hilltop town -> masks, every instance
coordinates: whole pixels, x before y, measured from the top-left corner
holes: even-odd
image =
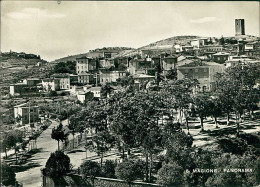
[[[260,37],[245,35],[245,24],[243,19],[235,19],[235,36],[225,37],[177,36],[156,42],[136,49],[128,47],[103,47],[91,50],[87,53],[74,55],[47,62],[40,55],[12,52],[1,53],[0,60],[1,103],[0,107],[1,141],[2,145],[1,156],[11,174],[5,180],[5,185],[22,186],[95,186],[163,186],[255,186],[259,185],[259,176],[255,173],[259,172],[260,114],[259,106],[260,86]],[[232,176],[235,180],[226,179]],[[246,160],[246,164],[242,164]]]

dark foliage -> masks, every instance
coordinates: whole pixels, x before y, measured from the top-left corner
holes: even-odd
[[[76,72],[76,62],[69,61],[67,62],[60,62],[54,66],[54,73],[66,73],[75,74]]]
[[[70,158],[61,151],[57,151],[53,153],[52,152],[45,166],[45,174],[49,176],[54,178],[58,178],[68,173],[69,172],[71,167],[70,162]]]
[[[15,173],[10,166],[9,166],[4,162],[3,161],[1,168],[1,174],[2,184],[6,186],[13,185],[14,187],[16,180]]]

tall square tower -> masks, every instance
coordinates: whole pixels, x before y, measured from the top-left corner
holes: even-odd
[[[241,35],[245,35],[245,23],[244,19],[235,19],[235,30],[236,36]]]

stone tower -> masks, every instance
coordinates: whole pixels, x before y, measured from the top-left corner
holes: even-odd
[[[241,35],[245,35],[245,23],[244,19],[235,19],[235,30],[236,36]]]

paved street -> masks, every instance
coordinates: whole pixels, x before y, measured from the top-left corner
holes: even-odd
[[[41,175],[41,171],[40,169],[44,167],[48,158],[49,158],[51,152],[54,152],[57,148],[57,141],[53,140],[51,137],[52,128],[58,124],[58,123],[54,121],[49,127],[48,129],[43,132],[37,140],[37,148],[41,149],[42,150],[38,153],[33,155],[31,159],[28,161],[32,161],[40,164],[40,166],[32,168],[26,171],[17,173],[16,174],[17,181],[24,184],[22,185],[25,187],[37,187],[41,186],[41,182],[42,180]]]

